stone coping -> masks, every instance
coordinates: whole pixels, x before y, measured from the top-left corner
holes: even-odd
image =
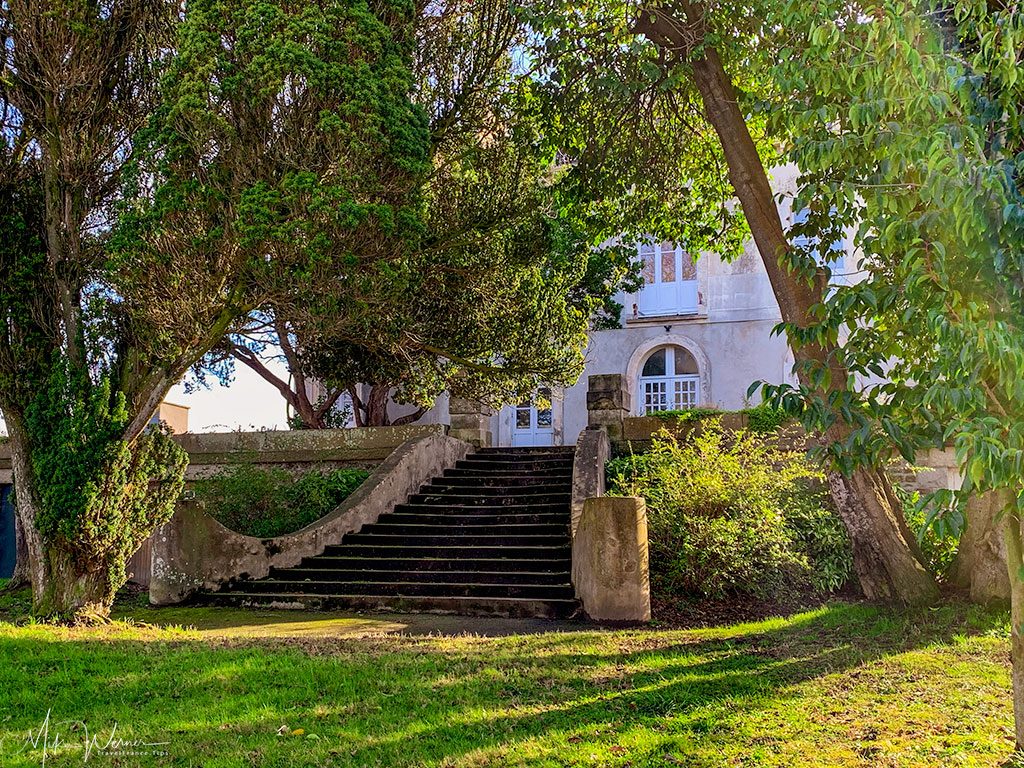
[[[326,546],[340,542],[343,536],[376,521],[381,514],[392,509],[434,477],[466,456],[473,449],[468,443],[440,434],[427,434],[407,439],[379,465],[357,490],[328,515],[297,532],[263,540],[229,530],[194,503],[183,503],[169,522],[159,528],[153,536],[152,575],[150,586],[150,602],[158,606],[182,602],[199,590],[214,590],[235,580],[264,578],[273,569],[297,566],[304,558],[322,554]]]

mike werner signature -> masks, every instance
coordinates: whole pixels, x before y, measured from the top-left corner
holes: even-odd
[[[102,732],[90,733],[88,726],[84,721],[75,720],[51,721],[52,710],[48,710],[44,719],[38,729],[30,729],[22,743],[19,753],[35,750],[42,750],[41,766],[46,766],[48,757],[61,749],[81,747],[83,751],[83,763],[87,763],[93,755],[167,755],[161,748],[168,746],[171,742],[148,742],[142,739],[128,739],[117,737],[118,725],[116,720],[108,733],[105,737]],[[72,740],[65,734],[72,731],[79,731]]]

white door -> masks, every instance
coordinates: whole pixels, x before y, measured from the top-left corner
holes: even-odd
[[[543,388],[538,391],[538,397],[533,401],[521,403],[514,408],[512,430],[512,445],[516,447],[539,446],[553,446],[553,417],[550,389]]]
[[[638,309],[641,315],[653,316],[697,313],[698,297],[695,265],[692,258],[681,246],[671,243],[642,242],[637,248],[643,282],[638,298]]]

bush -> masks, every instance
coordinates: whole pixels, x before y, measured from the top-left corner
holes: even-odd
[[[665,429],[656,434],[649,453],[614,459],[608,465],[611,493],[644,496],[647,501],[652,579],[657,590],[670,594],[717,598],[733,593],[772,598],[800,589],[835,590],[849,577],[852,563],[846,531],[829,506],[821,475],[803,455],[779,450],[763,436],[749,431],[726,432],[718,419],[707,420],[706,428],[682,444]]]
[[[949,582],[952,577],[960,540],[960,533],[941,535],[927,519],[927,509],[919,492],[906,490],[895,482],[893,486],[897,497],[902,504],[904,516],[920,547],[926,565],[930,572],[943,582]]]
[[[297,477],[282,469],[265,469],[249,464],[237,464],[214,476],[197,481],[194,487],[197,500],[203,502],[208,513],[232,531],[261,538],[267,538],[294,532],[324,517],[353,492],[370,475],[366,470],[348,468],[329,471],[311,471]]]

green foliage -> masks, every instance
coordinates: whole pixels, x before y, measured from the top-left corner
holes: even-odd
[[[790,158],[803,172],[798,202],[815,212],[813,227],[846,228],[860,257],[861,278],[852,285],[837,285],[806,327],[783,327],[793,345],[846,336],[836,353],[841,365],[864,382],[836,396],[821,391],[829,370],[814,363],[805,371],[806,387],[765,387],[766,398],[802,417],[808,428],[821,431],[840,421],[853,426],[847,437],[824,446],[834,464],[846,472],[861,464],[882,464],[897,453],[912,464],[918,451],[953,444],[964,481],[962,495],[1006,488],[1017,498],[1024,458],[1024,265],[1024,134],[1019,108],[1024,92],[1018,57],[1024,46],[1024,18],[1007,5],[957,1],[926,15],[919,3],[899,0],[865,17],[839,2],[812,6],[794,1],[767,5],[787,39],[787,55],[765,57],[762,65],[787,98],[762,104],[774,131],[789,138]],[[927,500],[929,524],[955,535],[962,518],[948,493]]]
[[[894,483],[894,489],[901,503],[906,520],[920,547],[927,567],[940,580],[948,582],[952,577],[963,526],[958,526],[956,530],[940,530],[930,517],[930,507],[918,491],[909,492]]]
[[[705,419],[718,417],[723,413],[717,409],[703,408],[692,408],[688,409],[656,411],[646,414],[655,418],[666,421],[675,421],[681,423],[696,422]]]
[[[851,556],[845,530],[827,502],[820,475],[801,455],[781,451],[759,436],[747,431],[727,432],[717,422],[708,421],[705,428],[681,443],[665,429],[657,434],[649,453],[614,459],[608,464],[609,484],[613,493],[644,496],[647,501],[652,577],[665,593],[716,598],[736,593],[767,597],[808,586],[823,592],[839,588],[850,574]]]
[[[89,595],[89,603],[108,602],[134,544],[170,513],[184,457],[159,431],[145,431],[156,402],[241,319],[265,305],[379,313],[371,298],[410,236],[422,231],[421,183],[428,172],[430,138],[424,109],[411,103],[415,4],[404,0],[190,0],[186,3],[70,0],[54,4],[18,3],[0,11],[4,48],[0,95],[0,408],[32,477],[18,478],[48,550],[39,554],[57,613],[75,609],[83,589],[102,583],[107,596]]]
[[[767,403],[763,403],[755,407],[746,410],[747,418],[747,427],[751,432],[766,433],[771,433],[776,431],[791,418],[783,409],[777,408]]]
[[[122,437],[129,417],[122,393],[112,394],[108,379],[94,385],[85,374],[66,363],[54,367],[47,387],[40,390],[26,412],[25,423],[34,476],[45,479],[35,490],[39,503],[34,526],[53,547],[68,555],[81,571],[104,574],[108,601],[126,580],[125,563],[154,528],[169,519],[182,488],[187,456],[161,428],[153,428],[129,442]]]
[[[770,433],[774,432],[791,418],[789,414],[782,409],[774,407],[768,404],[761,404],[755,407],[736,411],[723,411],[711,408],[693,408],[677,410],[654,411],[646,415],[666,421],[674,421],[680,423],[698,422],[706,419],[719,417],[725,414],[741,414],[747,416],[747,429],[752,432],[763,433]]]
[[[265,469],[247,463],[233,466],[214,476],[198,480],[194,484],[196,499],[204,504],[206,511],[229,529],[246,535],[267,538],[294,532],[324,517],[349,496],[370,475],[366,470],[346,468],[329,471],[309,471],[297,477],[283,469]]]

